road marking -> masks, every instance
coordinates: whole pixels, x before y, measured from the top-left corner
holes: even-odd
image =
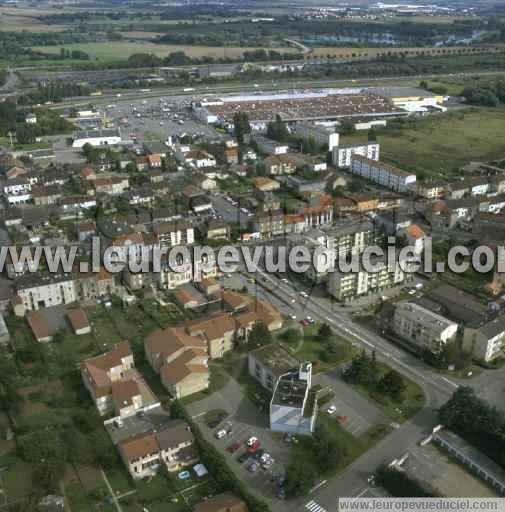
[[[195,419],[202,416],[206,414],[206,412],[201,412],[203,413],[200,413],[196,415],[192,416],[192,419]]]
[[[316,502],[312,500],[313,501],[311,501],[305,505],[306,510],[307,509],[311,512],[327,512],[327,510]]]
[[[357,496],[354,497],[358,498],[364,495],[368,490],[368,488],[363,489]]]
[[[445,377],[441,377],[442,381],[443,380],[454,387],[456,388],[460,387],[457,384],[446,378]]]

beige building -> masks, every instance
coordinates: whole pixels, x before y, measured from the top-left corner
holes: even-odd
[[[81,365],[81,376],[84,385],[89,392],[100,414],[102,415],[112,410],[114,405],[112,390],[113,383],[122,381],[125,377],[126,372],[134,367],[134,359],[128,342],[124,341],[115,345],[112,350],[96,357],[85,360]]]
[[[488,362],[492,361],[497,358],[505,356],[505,315],[501,315],[493,318],[483,320],[475,323],[465,328],[463,339],[463,348],[472,353],[475,358]]]
[[[138,479],[150,477],[156,474],[160,465],[160,454],[159,445],[153,432],[147,432],[124,440],[118,444],[119,453],[124,463],[133,479]]]
[[[154,433],[159,446],[162,461],[166,464],[168,471],[172,472],[182,470],[183,468],[198,462],[198,454],[194,447],[194,437],[188,424],[181,420],[173,420]]]
[[[199,337],[187,334],[183,328],[168,328],[163,330],[159,329],[147,337],[144,342],[144,346],[146,357],[152,367],[160,376],[162,383],[174,397],[181,398],[208,388],[209,384],[208,353],[206,341]]]
[[[188,322],[186,329],[187,333],[191,336],[198,336],[207,341],[208,352],[211,359],[222,358],[226,352],[233,350],[235,332],[236,328],[234,319],[230,313],[220,313],[213,316]]]
[[[440,352],[444,345],[448,342],[455,340],[458,328],[458,324],[415,303],[409,302],[401,302],[396,305],[393,324],[393,331],[399,336],[416,345],[421,349],[428,350],[434,353]]]

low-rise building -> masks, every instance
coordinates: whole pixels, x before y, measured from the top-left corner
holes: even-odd
[[[287,144],[280,143],[271,139],[262,136],[256,135],[254,139],[260,151],[268,155],[282,155],[287,153],[289,148]]]
[[[327,146],[328,151],[333,151],[334,148],[339,146],[339,133],[335,131],[335,127],[331,127],[305,122],[298,122],[296,125],[296,134],[305,139],[314,139],[314,141],[320,145]]]
[[[455,340],[458,328],[458,324],[413,302],[401,302],[396,304],[393,326],[393,331],[399,336],[417,346],[422,350],[427,350],[433,353],[439,353],[445,344]]]
[[[112,387],[112,383],[121,381],[125,378],[125,374],[134,367],[134,359],[128,342],[124,341],[113,346],[112,350],[101,355],[87,359],[81,364],[81,377],[84,385],[90,394],[100,414],[103,415],[113,410]]]

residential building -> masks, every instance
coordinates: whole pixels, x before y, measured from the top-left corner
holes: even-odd
[[[239,153],[237,148],[233,147],[225,149],[224,155],[225,159],[225,160],[227,164],[238,164],[239,162]]]
[[[327,288],[329,294],[339,301],[343,301],[352,300],[360,296],[372,293],[378,293],[386,289],[402,284],[411,278],[411,274],[403,271],[398,261],[395,262],[394,268],[390,271],[388,267],[392,263],[387,263],[384,258],[378,258],[373,264],[380,268],[373,272],[366,271],[361,265],[358,272],[341,272],[336,268],[334,272],[329,272]]]
[[[161,222],[153,224],[153,232],[157,238],[161,246],[168,247],[172,247],[180,245],[189,245],[193,244],[195,240],[194,235],[194,230],[193,226],[182,221],[176,222]]]
[[[161,459],[165,464],[169,472],[179,471],[189,466],[198,462],[198,455],[194,445],[194,436],[188,424],[181,420],[176,419],[165,424],[154,433],[160,450]]]
[[[70,323],[75,334],[79,335],[91,333],[91,326],[89,322],[86,314],[84,310],[80,308],[72,309],[67,312],[67,316]]]
[[[109,177],[101,177],[90,181],[90,185],[91,187],[88,191],[88,195],[100,194],[101,193],[114,196],[120,195],[124,193],[129,187],[129,178],[126,176],[111,176]]]
[[[175,154],[177,160],[190,166],[198,169],[214,167],[217,165],[215,157],[206,151],[200,149],[196,149],[185,153],[181,153],[178,149]]]
[[[77,301],[78,297],[73,274],[69,273],[51,274],[40,273],[36,274],[31,274],[20,275],[16,282],[16,289],[27,310],[37,310],[44,308],[61,304],[69,304]]]
[[[161,382],[174,397],[179,399],[197,392],[207,389],[209,385],[208,350],[206,341],[198,336],[190,336],[183,327],[175,328],[159,329],[147,337],[144,342],[144,348],[147,359],[154,371],[160,375]]]
[[[124,380],[127,374],[134,366],[134,359],[128,342],[124,341],[113,346],[110,351],[98,356],[87,359],[81,364],[81,375],[83,383],[90,394],[100,414],[103,415],[113,410],[112,387],[112,383]]]
[[[379,144],[375,142],[369,142],[367,143],[345,146],[338,146],[333,148],[332,157],[332,162],[335,167],[340,168],[349,168],[351,165],[352,156],[362,156],[375,161],[379,161],[380,148]]]
[[[458,324],[413,302],[401,302],[396,304],[393,325],[393,331],[399,336],[405,339],[416,346],[421,350],[427,350],[433,353],[439,353],[445,344],[455,340],[458,328]]]
[[[141,410],[143,406],[143,401],[141,392],[137,380],[133,379],[123,379],[111,382],[111,393],[115,416],[122,418],[133,416]]]
[[[464,329],[463,342],[463,348],[471,353],[476,358],[485,362],[490,362],[499,358],[505,357],[505,315],[501,315],[490,317],[484,316],[481,320],[469,325]]]
[[[415,191],[416,181],[416,174],[406,172],[388,164],[354,154],[351,160],[351,172],[390,190],[397,192],[404,193]]]
[[[31,330],[37,342],[41,343],[45,343],[53,341],[53,333],[50,328],[45,318],[37,311],[31,311],[26,314],[26,319]]]
[[[219,313],[203,319],[199,319],[191,320],[186,323],[186,331],[190,336],[203,338],[206,341],[208,353],[211,359],[222,358],[225,354],[233,349],[236,326],[235,321],[231,314],[227,313]]]
[[[256,215],[253,221],[253,231],[261,233],[263,237],[267,238],[284,233],[285,226],[284,223],[284,214],[282,210],[276,210],[278,211],[261,212]]]
[[[160,465],[160,453],[159,446],[154,433],[148,431],[126,439],[118,444],[119,453],[128,471],[133,479],[140,479],[154,476],[157,472]]]
[[[258,177],[256,178],[255,179],[255,186],[257,190],[264,192],[271,192],[279,189],[281,184],[277,181],[269,178],[263,177]]]
[[[158,286],[158,288],[166,290],[172,290],[182,285],[189,283],[193,280],[193,267],[191,263],[191,258],[187,257],[183,258],[181,254],[181,258],[170,265],[167,255],[161,258],[160,272],[153,272],[153,280]]]
[[[296,125],[296,134],[305,139],[313,138],[317,144],[328,147],[328,151],[333,151],[334,148],[339,146],[339,133],[335,131],[335,127],[331,127],[305,122],[298,122]]]
[[[282,155],[287,153],[289,148],[288,144],[283,144],[263,136],[255,135],[254,139],[257,145],[259,150],[263,153],[269,155]]]
[[[273,155],[266,157],[263,161],[265,168],[266,174],[270,176],[280,175],[287,174],[293,174],[296,170],[296,163],[289,155],[283,154]]]

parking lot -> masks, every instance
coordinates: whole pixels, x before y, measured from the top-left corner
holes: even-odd
[[[338,421],[342,427],[356,437],[360,437],[362,435],[374,425],[381,423],[389,423],[390,421],[377,406],[344,382],[341,377],[341,367],[330,372],[319,374],[314,377],[314,383],[330,388],[334,392],[335,396],[331,401],[324,405],[323,409],[324,413],[333,405],[336,409],[330,416]]]
[[[194,421],[198,423],[205,438],[215,446],[218,451],[224,455],[230,467],[237,475],[243,481],[260,496],[264,496],[270,499],[275,499],[278,488],[277,480],[284,475],[284,466],[289,463],[291,446],[282,441],[282,435],[274,434],[268,430],[268,418],[264,412],[260,412],[254,404],[243,395],[238,384],[233,378],[229,383],[219,392],[209,397],[188,406],[188,411],[193,414]],[[274,461],[270,468],[266,469],[260,468],[253,472],[247,470],[254,459],[251,455],[242,463],[237,460],[246,450],[246,441],[252,437],[256,437],[260,443],[260,449],[270,454]],[[205,413],[217,409],[225,409],[229,416],[214,428],[209,428],[205,423]],[[221,439],[216,438],[216,432],[231,427],[231,432]],[[227,449],[235,444],[241,446],[232,453]]]

